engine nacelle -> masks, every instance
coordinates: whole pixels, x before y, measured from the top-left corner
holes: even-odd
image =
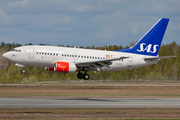
[[[64,62],[56,62],[54,65],[54,71],[58,72],[69,73],[75,73],[77,68],[76,69],[76,65],[74,63]]]

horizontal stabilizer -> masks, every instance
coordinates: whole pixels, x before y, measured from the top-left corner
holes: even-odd
[[[160,57],[154,57],[148,58],[144,58],[144,60],[150,60],[161,59],[174,57],[178,57],[176,56],[164,56]]]

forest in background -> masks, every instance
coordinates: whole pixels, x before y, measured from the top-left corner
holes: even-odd
[[[124,71],[110,72],[88,72],[90,76],[90,80],[180,80],[180,46],[175,42],[170,43],[172,44],[161,45],[159,52],[159,56],[172,56],[176,55],[177,57],[175,58],[161,59],[159,63],[158,64],[142,68],[131,70]],[[8,61],[8,60],[4,59],[2,55],[6,52],[11,50],[16,47],[21,46],[20,44],[11,43],[7,43],[1,42],[0,47],[0,83],[31,83],[45,81],[49,81],[70,80],[78,80],[77,76],[76,78],[77,73],[75,74],[65,74],[63,73],[46,71],[44,67],[37,67],[27,66],[25,67],[26,73],[27,74],[22,74],[21,72],[22,68],[20,67],[15,66],[14,63]],[[112,51],[120,49],[126,48],[133,45],[135,43],[130,43],[130,45],[125,47],[121,45],[115,45],[95,47],[95,46],[82,47],[82,45],[80,48],[92,49],[103,50],[107,50]],[[32,45],[30,42],[29,44],[25,44],[28,45]],[[72,46],[66,46],[69,47],[74,47]],[[46,45],[44,44],[39,44],[42,45]],[[65,46],[63,45],[58,45],[61,46]]]

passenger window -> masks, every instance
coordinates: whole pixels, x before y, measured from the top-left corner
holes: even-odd
[[[38,53],[41,54],[41,52]]]
[[[86,58],[86,56],[83,57]]]
[[[46,56],[46,53],[45,54]]]
[[[80,57],[83,58],[83,56]]]
[[[44,52],[42,52],[42,55],[44,55]]]
[[[91,60],[91,55],[90,58]]]
[[[52,54],[55,56],[55,53]]]
[[[71,58],[71,55],[70,56]]]
[[[71,56],[74,57],[74,55]]]
[[[66,57],[66,53],[64,56]]]
[[[94,58],[97,59],[97,57]]]
[[[58,56],[58,54],[55,55]]]
[[[63,54],[62,55],[63,57]]]
[[[49,53],[46,54],[49,55]]]
[[[78,58],[80,58],[80,55],[78,55]]]
[[[20,52],[21,52],[21,50],[17,51]]]
[[[37,53],[38,55],[38,52]]]
[[[49,54],[52,55],[52,53]]]
[[[91,58],[94,59],[94,57]]]
[[[89,58],[89,56],[86,57]]]

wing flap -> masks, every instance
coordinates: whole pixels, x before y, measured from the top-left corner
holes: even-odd
[[[92,70],[99,71],[103,71],[105,70],[101,67],[105,67],[109,69],[113,69],[108,65],[110,65],[113,63],[111,61],[119,60],[128,58],[130,57],[119,57],[121,58],[117,58],[105,59],[101,60],[89,61],[81,61],[75,62],[76,66],[79,67],[85,67]]]
[[[85,64],[85,66],[89,64],[98,63],[102,63],[100,62],[104,63],[103,62],[109,65],[110,64],[112,64],[111,61],[119,60],[128,58],[130,57],[119,57],[121,58],[117,58],[105,59],[101,60],[87,61],[78,61],[74,63],[78,66],[84,66]]]

